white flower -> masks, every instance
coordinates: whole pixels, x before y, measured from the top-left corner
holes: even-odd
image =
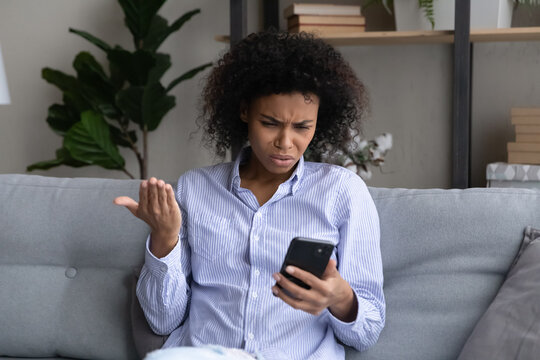
[[[357,165],[351,162],[349,163],[345,166],[348,170],[350,170],[355,173],[358,173],[358,169]]]
[[[365,180],[369,180],[372,176],[372,171],[363,166],[361,166],[358,168],[358,172],[357,172],[360,177]]]
[[[368,142],[365,140],[363,140],[359,142],[358,146],[359,150],[363,150],[364,149],[368,146]]]
[[[392,134],[388,133],[383,133],[383,134],[379,136],[375,139],[375,143],[376,143],[379,150],[384,153],[385,152],[392,148]]]
[[[370,149],[370,152],[372,160],[375,161],[380,160],[384,160],[383,152],[381,149],[377,148],[372,148],[374,149]]]

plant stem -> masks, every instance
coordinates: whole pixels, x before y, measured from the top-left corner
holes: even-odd
[[[140,153],[139,154],[138,148],[134,142],[132,140],[129,135],[129,130],[128,128],[129,124],[129,120],[125,118],[122,118],[119,122],[120,124],[122,133],[125,140],[129,142],[131,150],[134,152],[138,161],[140,169],[144,168],[143,167],[143,160]],[[127,174],[129,175],[133,178],[134,178],[131,174]]]
[[[132,179],[136,178],[126,169],[124,168],[121,170],[126,174]]]

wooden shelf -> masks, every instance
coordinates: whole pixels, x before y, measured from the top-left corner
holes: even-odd
[[[360,45],[378,45],[401,44],[421,44],[450,43],[454,42],[454,31],[383,31],[381,32],[363,32],[353,33],[337,36],[322,36],[327,42],[335,46]],[[515,41],[540,41],[540,27],[524,27],[520,28],[482,29],[472,30],[470,34],[470,42],[492,42]],[[216,41],[228,42],[228,36],[216,36]]]
[[[389,31],[387,32],[368,32],[352,34],[336,37],[324,37],[330,43],[337,46],[346,45],[404,44],[447,43],[453,43],[454,39],[453,31]],[[540,27],[525,27],[521,28],[483,29],[472,30],[470,34],[470,42],[492,42],[515,41],[540,41]]]
[[[515,28],[489,29],[484,29],[472,30],[470,36],[471,42],[493,42],[516,41],[540,41],[540,27],[519,27]]]

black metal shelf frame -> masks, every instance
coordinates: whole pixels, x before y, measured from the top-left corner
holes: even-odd
[[[471,81],[472,65],[472,45],[470,41],[470,0],[455,0],[455,29],[453,51],[454,55],[453,88],[452,142],[452,179],[451,183],[453,188],[470,188],[471,130],[471,100],[472,86]],[[247,0],[230,0],[230,41],[232,45],[247,35]],[[279,0],[263,0],[263,20],[265,29],[272,27],[279,28]],[[240,149],[232,149],[233,159]]]

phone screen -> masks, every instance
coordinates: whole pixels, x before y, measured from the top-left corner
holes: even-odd
[[[310,289],[310,287],[302,281],[289,274],[285,271],[286,266],[292,265],[309,272],[320,278],[324,272],[334,249],[334,245],[330,241],[300,237],[296,237],[291,242],[281,269],[280,273],[288,279],[298,285],[306,289]]]

